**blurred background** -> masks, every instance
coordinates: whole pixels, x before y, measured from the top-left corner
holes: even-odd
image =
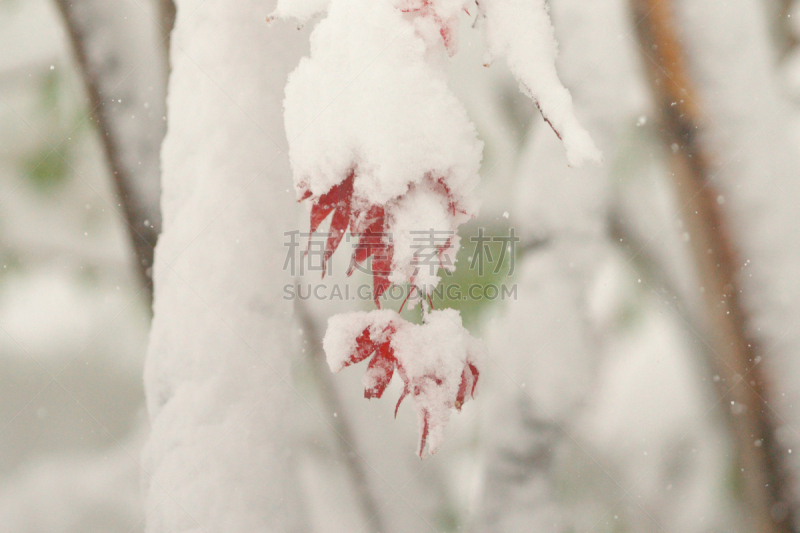
[[[142,531],[138,460],[147,425],[141,374],[150,318],[149,301],[137,271],[127,225],[91,99],[59,6],[51,1],[0,1],[0,115],[2,235],[0,242],[2,268],[0,325],[2,460],[2,520],[6,531]],[[158,163],[158,147],[163,134],[165,49],[152,52],[159,43],[149,19],[136,5],[113,2],[112,10],[129,7],[125,38],[133,42],[121,64],[115,54],[128,43],[117,42],[115,51],[102,43],[118,36],[111,25],[100,23],[91,39],[99,40],[97,62],[109,69],[133,70],[129,62],[144,63],[123,82],[112,97],[101,101],[129,130],[122,152],[140,169]],[[157,208],[158,174],[137,172],[137,179],[151,181],[153,208]]]
[[[796,479],[792,443],[799,440],[800,361],[795,364],[800,303],[798,243],[800,188],[797,182],[800,114],[800,11],[791,0],[713,2],[553,0],[552,17],[561,46],[560,73],[575,97],[578,113],[605,153],[604,167],[565,173],[564,151],[503,64],[482,67],[484,49],[473,16],[463,18],[460,53],[448,65],[452,89],[463,101],[485,144],[480,219],[463,228],[460,267],[470,264],[479,227],[491,235],[506,235],[512,226],[520,238],[512,272],[461,268],[444,284],[516,286],[517,300],[445,300],[441,305],[460,309],[469,330],[484,339],[493,359],[484,372],[481,395],[450,422],[447,447],[421,465],[414,454],[417,426],[410,408],[391,419],[389,402],[364,402],[357,370],[331,376],[319,355],[319,334],[330,314],[352,309],[351,303],[310,300],[296,303],[302,334],[293,383],[319,411],[336,411],[335,426],[300,420],[300,475],[309,521],[314,531],[795,531]],[[148,432],[142,376],[150,320],[152,248],[159,230],[159,146],[166,130],[167,51],[174,12],[170,2],[151,0],[0,0],[0,521],[7,532],[144,531],[140,454]],[[333,282],[363,284],[368,278],[345,278],[347,254],[335,256]],[[297,228],[305,232],[306,210],[299,208]],[[394,382],[387,397],[398,397],[402,387]],[[297,283],[317,284],[312,272]]]

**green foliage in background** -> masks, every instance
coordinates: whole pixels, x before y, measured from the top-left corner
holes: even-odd
[[[451,273],[440,268],[437,275],[442,279],[431,298],[435,309],[452,308],[460,311],[465,328],[475,331],[479,328],[483,313],[494,305],[502,304],[501,292],[504,284],[509,291],[513,291],[513,276],[509,275],[512,266],[519,261],[524,243],[518,243],[513,247],[509,247],[505,254],[501,254],[502,242],[491,242],[492,237],[508,237],[511,229],[507,219],[479,219],[460,227],[461,247],[456,258],[455,271]],[[413,308],[407,302],[401,314],[405,319],[415,323],[421,323],[421,313],[419,304]],[[482,229],[485,240],[483,255],[483,270],[479,269],[479,263],[475,256],[480,244],[476,241]],[[396,310],[400,308],[402,302],[395,299],[383,297],[381,306]],[[494,296],[496,287],[498,293],[497,297],[485,297],[484,295]],[[414,292],[409,300],[419,297]],[[470,296],[470,289],[475,297]]]
[[[41,121],[45,124],[43,136],[33,149],[21,155],[19,163],[22,174],[35,189],[47,193],[67,182],[69,177],[74,158],[72,147],[76,139],[86,131],[86,113],[77,106],[64,105],[64,95],[65,89],[62,77],[54,70],[43,77],[38,95],[37,112]]]
[[[452,308],[458,310],[467,329],[475,330],[479,328],[483,313],[494,305],[501,303],[501,298],[487,298],[495,291],[486,287],[495,286],[500,292],[503,284],[510,288],[513,283],[513,276],[510,276],[512,265],[517,264],[521,254],[522,242],[508,248],[505,254],[501,254],[502,242],[485,241],[483,252],[479,251],[479,233],[482,228],[484,238],[501,237],[508,237],[511,229],[507,219],[493,220],[478,219],[462,227],[461,236],[461,248],[457,255],[455,272],[449,273],[440,270],[439,274],[442,279],[439,293],[445,298],[434,300],[434,307],[439,308]],[[483,268],[480,272],[478,253],[483,253]],[[480,297],[474,298],[469,295],[470,290]]]

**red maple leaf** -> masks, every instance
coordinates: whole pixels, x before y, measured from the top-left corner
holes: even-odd
[[[310,220],[310,233],[316,232],[324,220],[333,213],[323,258],[323,278],[327,269],[328,262],[340,244],[347,229],[358,240],[347,275],[351,275],[356,266],[362,265],[371,257],[371,270],[373,277],[373,296],[376,306],[380,308],[379,298],[391,285],[389,278],[393,268],[394,248],[387,223],[387,207],[376,205],[363,206],[363,202],[355,201],[354,192],[355,170],[351,170],[345,179],[320,196],[312,200]],[[460,206],[443,177],[435,178],[427,175],[422,184],[412,185],[409,190],[416,186],[427,186],[446,200],[449,213],[453,216],[467,213]],[[307,189],[299,201],[311,199],[314,195]],[[453,244],[449,241],[438,249],[441,255]]]
[[[313,201],[310,220],[310,232],[314,233],[328,216],[333,213],[323,259],[323,278],[327,269],[327,264],[341,242],[348,228],[359,241],[354,251],[352,264],[346,275],[351,275],[355,266],[362,264],[372,256],[373,295],[376,306],[380,308],[379,298],[390,286],[389,276],[392,270],[393,247],[386,231],[386,216],[383,206],[373,205],[365,209],[354,207],[354,187],[355,171],[351,170],[347,178]],[[301,196],[301,201],[311,198],[313,194],[308,190]]]
[[[405,385],[395,408],[395,417],[404,398],[410,394],[415,398],[423,395],[427,387],[441,387],[444,381],[437,375],[430,373],[420,376],[410,377],[401,363],[395,356],[391,338],[396,333],[396,327],[390,323],[374,338],[370,332],[371,328],[367,326],[356,339],[354,351],[344,363],[342,368],[361,362],[372,355],[364,379],[365,388],[364,397],[368,399],[381,398],[392,379],[395,369]],[[480,372],[472,362],[467,362],[463,369],[457,394],[450,405],[460,410],[468,395],[473,399]],[[431,424],[431,416],[427,409],[422,408],[422,428],[418,453],[421,458],[425,449]]]

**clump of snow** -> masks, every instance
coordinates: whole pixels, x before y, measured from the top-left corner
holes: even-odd
[[[344,180],[352,169],[356,169],[355,196],[368,204],[384,204],[406,192],[410,184],[421,182],[426,176],[444,177],[452,190],[467,192],[476,186],[482,146],[464,108],[447,86],[444,72],[428,62],[428,44],[405,18],[404,13],[385,0],[332,0],[327,17],[317,25],[311,36],[311,55],[302,59],[286,85],[285,123],[293,172],[298,189],[319,196]]]
[[[433,230],[455,236],[458,226],[477,214],[478,203],[471,193],[477,187],[482,145],[463,107],[447,86],[445,73],[435,60],[454,50],[457,15],[464,1],[429,2],[373,0],[331,0],[326,18],[318,24],[311,36],[311,52],[292,73],[286,87],[285,123],[294,178],[298,194],[319,204],[324,195],[353,175],[353,193],[347,201],[354,220],[374,207],[383,209],[386,222],[382,230],[400,240],[386,245],[396,247],[391,264],[393,283],[412,281],[423,287],[437,284],[439,278],[428,268],[418,269],[415,265],[415,235]],[[457,240],[453,238],[441,253],[457,253]],[[290,11],[281,7],[273,16],[287,16]],[[415,271],[419,271],[423,279],[415,280]]]
[[[534,100],[544,118],[562,140],[570,166],[577,166],[586,161],[601,162],[602,156],[586,130],[582,127],[575,116],[571,94],[559,80],[555,65],[557,53],[557,43],[544,0],[482,0],[479,5],[485,15],[487,48],[491,57],[506,57],[511,70],[520,83],[521,90]]]
[[[325,11],[329,5],[329,0],[278,0],[276,9],[266,20],[271,21],[278,18],[294,18],[304,23],[314,16]]]
[[[332,212],[331,233],[325,248],[329,258],[347,229],[360,240],[353,257],[359,263],[372,256],[373,281],[377,296],[392,283],[410,283],[425,293],[438,285],[437,268],[452,270],[459,243],[456,233],[458,226],[477,214],[478,203],[472,191],[477,187],[482,145],[464,109],[447,86],[442,59],[456,52],[459,11],[467,11],[464,0],[329,0],[326,16],[312,32],[310,57],[304,57],[287,82],[284,117],[294,180],[299,199],[310,199],[312,232]],[[331,318],[324,345],[333,372],[372,356],[365,379],[365,397],[380,397],[397,368],[420,419],[420,455],[428,442],[432,453],[438,448],[452,406],[459,408],[478,380],[474,345],[455,310],[429,312],[420,326],[408,323],[392,312],[357,313]],[[480,5],[487,20],[487,37],[491,54],[506,56],[524,91],[532,97],[565,146],[569,165],[600,159],[600,153],[574,115],[570,94],[559,81],[555,68],[556,44],[543,0],[531,4],[518,0],[485,0]],[[283,1],[271,17],[304,19],[324,3],[320,0]],[[368,249],[379,244],[387,248],[381,258]]]
[[[403,328],[399,328],[391,341],[400,367],[412,385],[412,403],[417,414],[420,426],[420,432],[424,434],[427,415],[429,453],[435,453],[444,439],[444,430],[455,402],[465,366],[469,364],[474,364],[478,356],[477,343],[463,327],[459,312],[449,308],[427,314],[422,326],[406,322]]]
[[[423,455],[427,443],[429,453],[436,453],[444,439],[444,429],[448,422],[453,408],[459,409],[464,402],[472,396],[478,380],[479,342],[472,338],[463,326],[458,310],[444,309],[425,314],[423,324],[414,324],[403,319],[395,311],[379,310],[338,315],[331,318],[323,344],[329,365],[334,372],[363,360],[375,353],[364,376],[365,398],[380,397],[391,379],[395,368],[404,383],[404,390],[397,407],[408,394],[419,421],[420,440],[419,455]]]
[[[294,179],[299,199],[311,198],[317,225],[331,210],[331,192],[352,178],[352,193],[333,195],[347,205],[337,207],[332,231],[342,233],[357,223],[358,215],[380,209],[386,221],[379,226],[388,234],[391,276],[375,275],[381,290],[390,283],[410,282],[426,292],[437,284],[436,267],[451,268],[449,260],[458,250],[457,238],[441,248],[440,264],[434,268],[419,268],[412,235],[427,231],[455,234],[459,225],[478,213],[473,191],[477,186],[482,146],[464,109],[447,86],[442,59],[456,52],[459,12],[468,12],[465,0],[283,0],[269,19],[294,17],[302,21],[327,7],[327,16],[313,29],[310,53],[291,75],[286,87],[285,122]],[[575,117],[570,94],[559,81],[555,68],[556,46],[550,21],[543,2],[531,6],[519,0],[492,0],[479,4],[487,20],[487,37],[491,54],[506,56],[524,91],[534,99],[548,122],[563,140],[569,165],[600,159],[600,153]],[[332,255],[338,242],[334,240],[326,251]]]
[[[397,201],[392,210],[390,224],[394,246],[393,271],[390,281],[397,283],[412,282],[424,292],[431,293],[441,279],[436,274],[440,266],[449,271],[453,271],[455,267],[455,258],[461,241],[454,229],[472,217],[468,213],[477,212],[477,201],[473,200],[473,207],[466,211],[451,210],[448,199],[429,187],[415,187]]]

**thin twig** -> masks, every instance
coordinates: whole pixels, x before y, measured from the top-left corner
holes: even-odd
[[[177,14],[176,7],[174,0],[159,0],[159,7],[161,23],[161,28],[163,33],[165,50],[166,52],[164,55],[166,62],[166,72],[170,72],[169,54],[171,39],[171,33],[174,28]]]
[[[357,495],[362,514],[367,522],[366,527],[373,533],[385,531],[381,508],[373,496],[366,472],[359,461],[359,455],[354,432],[346,414],[345,408],[333,383],[322,347],[322,338],[313,319],[303,301],[297,301],[295,307],[295,313],[301,325],[308,350],[308,359],[317,382],[322,399],[328,408],[337,414],[330,420],[338,436],[337,442],[340,454],[346,467]]]
[[[91,106],[91,111],[97,125],[108,166],[111,172],[117,195],[125,216],[127,229],[136,259],[136,269],[141,282],[146,289],[145,293],[150,304],[152,300],[152,289],[151,268],[153,264],[154,250],[159,230],[157,222],[149,213],[148,209],[139,202],[133,186],[134,177],[123,162],[120,142],[113,128],[109,108],[105,103],[101,82],[102,70],[100,66],[92,64],[88,48],[89,39],[87,33],[92,29],[85,26],[80,15],[81,3],[74,0],[55,0],[66,24],[75,56],[87,90]]]

